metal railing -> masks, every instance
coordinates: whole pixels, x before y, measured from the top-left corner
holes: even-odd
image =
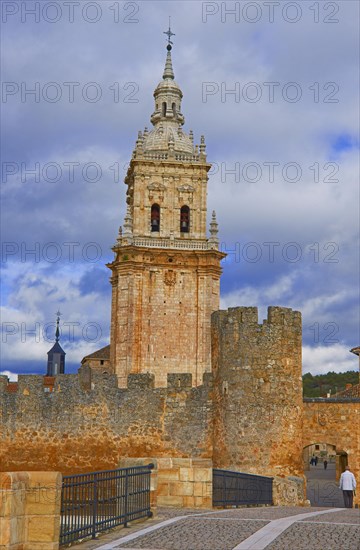
[[[128,522],[138,519],[152,516],[150,508],[150,477],[153,464],[149,465],[67,476],[63,477],[62,485],[61,508],[60,546],[86,537],[95,538],[96,533],[121,525],[127,526]]]
[[[219,506],[224,507],[229,506],[252,505],[263,505],[268,504],[272,505],[272,489],[273,479],[274,478],[219,469],[213,469],[213,506]]]

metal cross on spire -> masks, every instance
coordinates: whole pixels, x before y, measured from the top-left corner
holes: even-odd
[[[171,37],[176,35],[174,34],[176,33],[172,33],[171,28],[171,18],[169,15],[169,27],[168,31],[166,31],[162,32],[168,36],[168,45],[172,45],[174,43],[171,41]]]

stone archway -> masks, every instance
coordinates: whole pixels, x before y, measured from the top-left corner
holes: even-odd
[[[338,456],[336,473],[337,481],[347,462],[357,481],[360,482],[360,450],[359,446],[360,438],[360,399],[344,400],[309,398],[305,398],[303,405],[303,448],[317,442],[325,442],[336,447],[336,451]],[[355,505],[360,505],[360,495],[358,491],[354,500]]]

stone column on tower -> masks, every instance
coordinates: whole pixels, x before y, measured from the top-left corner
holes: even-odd
[[[154,91],[155,107],[150,120],[154,128],[139,133],[125,180],[127,187],[127,211],[123,228],[114,247],[115,259],[108,267],[112,270],[111,363],[122,387],[126,387],[128,373],[154,373],[156,386],[166,386],[168,373],[191,373],[193,385],[201,385],[204,372],[211,372],[210,324],[212,312],[219,309],[220,260],[226,255],[218,251],[217,224],[213,215],[209,238],[206,231],[208,170],[212,166],[207,162],[205,140],[201,135],[200,146],[194,146],[193,132],[186,133],[183,128],[185,120],[181,111],[182,91],[174,79],[171,53],[172,47],[170,39],[173,35],[169,29],[166,61],[162,79]]]

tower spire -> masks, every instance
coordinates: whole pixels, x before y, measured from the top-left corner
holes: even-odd
[[[174,80],[174,74],[172,64],[171,52],[173,43],[170,38],[176,34],[171,31],[171,25],[170,16],[169,18],[169,27],[168,31],[164,31],[164,34],[168,35],[167,53],[166,61],[163,76],[163,80],[165,80],[169,79]]]
[[[151,116],[151,122],[159,132],[156,136],[156,148],[159,149],[160,135],[163,137],[164,149],[168,149],[169,133],[173,133],[178,131],[179,124],[184,125],[184,117],[181,112],[181,100],[183,96],[181,89],[174,79],[174,74],[171,55],[172,45],[171,37],[176,35],[172,32],[169,18],[169,29],[163,33],[167,36],[167,55],[162,79],[159,83],[154,92],[155,104],[155,110]],[[149,145],[153,142],[154,135],[151,132],[144,136],[143,144],[143,152],[149,149]],[[178,141],[181,142],[182,150],[184,150],[184,144],[186,140],[186,152],[193,154],[193,148],[186,138],[180,136]]]
[[[61,313],[58,309],[56,314],[57,318],[56,320],[55,343],[48,353],[47,370],[47,376],[55,376],[59,374],[64,374],[65,370],[65,352],[61,347],[59,343],[60,334],[59,325]]]

